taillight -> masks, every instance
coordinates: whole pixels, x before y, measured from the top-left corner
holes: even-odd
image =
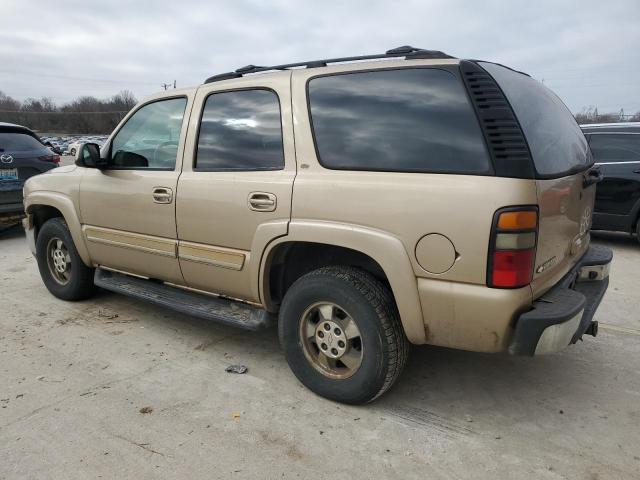
[[[58,155],[44,155],[46,156],[42,156],[38,157],[39,160],[49,162],[58,164],[60,161],[60,156]]]
[[[498,210],[494,216],[489,251],[487,275],[487,283],[489,287],[500,288],[516,288],[525,286],[531,283],[536,250],[538,223],[538,208],[531,206],[509,207]]]

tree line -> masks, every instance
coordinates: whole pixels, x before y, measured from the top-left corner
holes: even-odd
[[[91,96],[82,96],[68,103],[58,106],[52,99],[44,97],[39,99],[29,98],[21,102],[7,95],[0,91],[0,122],[13,123],[26,126],[38,132],[47,133],[109,134],[127,113],[138,102],[131,91],[124,90],[104,101]]]
[[[640,112],[636,112],[635,114],[625,114],[623,108],[618,112],[599,113],[597,106],[592,106],[588,107],[585,107],[578,113],[574,115],[579,124],[598,123],[632,122],[640,122]]]

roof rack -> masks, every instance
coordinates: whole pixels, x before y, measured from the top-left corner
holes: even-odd
[[[249,65],[239,68],[234,71],[215,75],[206,79],[205,84],[230,79],[239,78],[245,75],[258,73],[262,72],[284,70],[299,68],[314,68],[327,66],[328,64],[387,58],[403,57],[407,59],[449,59],[456,58],[439,51],[422,49],[409,46],[401,46],[387,51],[383,54],[335,58],[286,64],[273,66],[263,66]]]

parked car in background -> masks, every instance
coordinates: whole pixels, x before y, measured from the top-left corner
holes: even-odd
[[[87,141],[83,139],[78,139],[80,140],[75,140],[69,143],[68,144],[65,153],[74,156],[76,155],[77,151],[79,151],[81,146],[83,143],[87,143]]]
[[[23,199],[23,184],[28,178],[56,167],[60,159],[59,155],[53,153],[46,145],[42,143],[37,135],[26,127],[7,123],[0,123],[0,226],[18,222],[24,216]]]
[[[640,122],[628,122],[630,123],[581,125],[582,130],[589,142],[593,156],[604,177],[597,187],[592,229],[597,230],[608,230],[635,233],[640,242]]]

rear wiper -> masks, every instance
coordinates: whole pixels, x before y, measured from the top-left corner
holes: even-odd
[[[598,166],[594,166],[584,173],[583,180],[583,188],[586,188],[590,186],[598,183],[603,180],[604,177]]]

